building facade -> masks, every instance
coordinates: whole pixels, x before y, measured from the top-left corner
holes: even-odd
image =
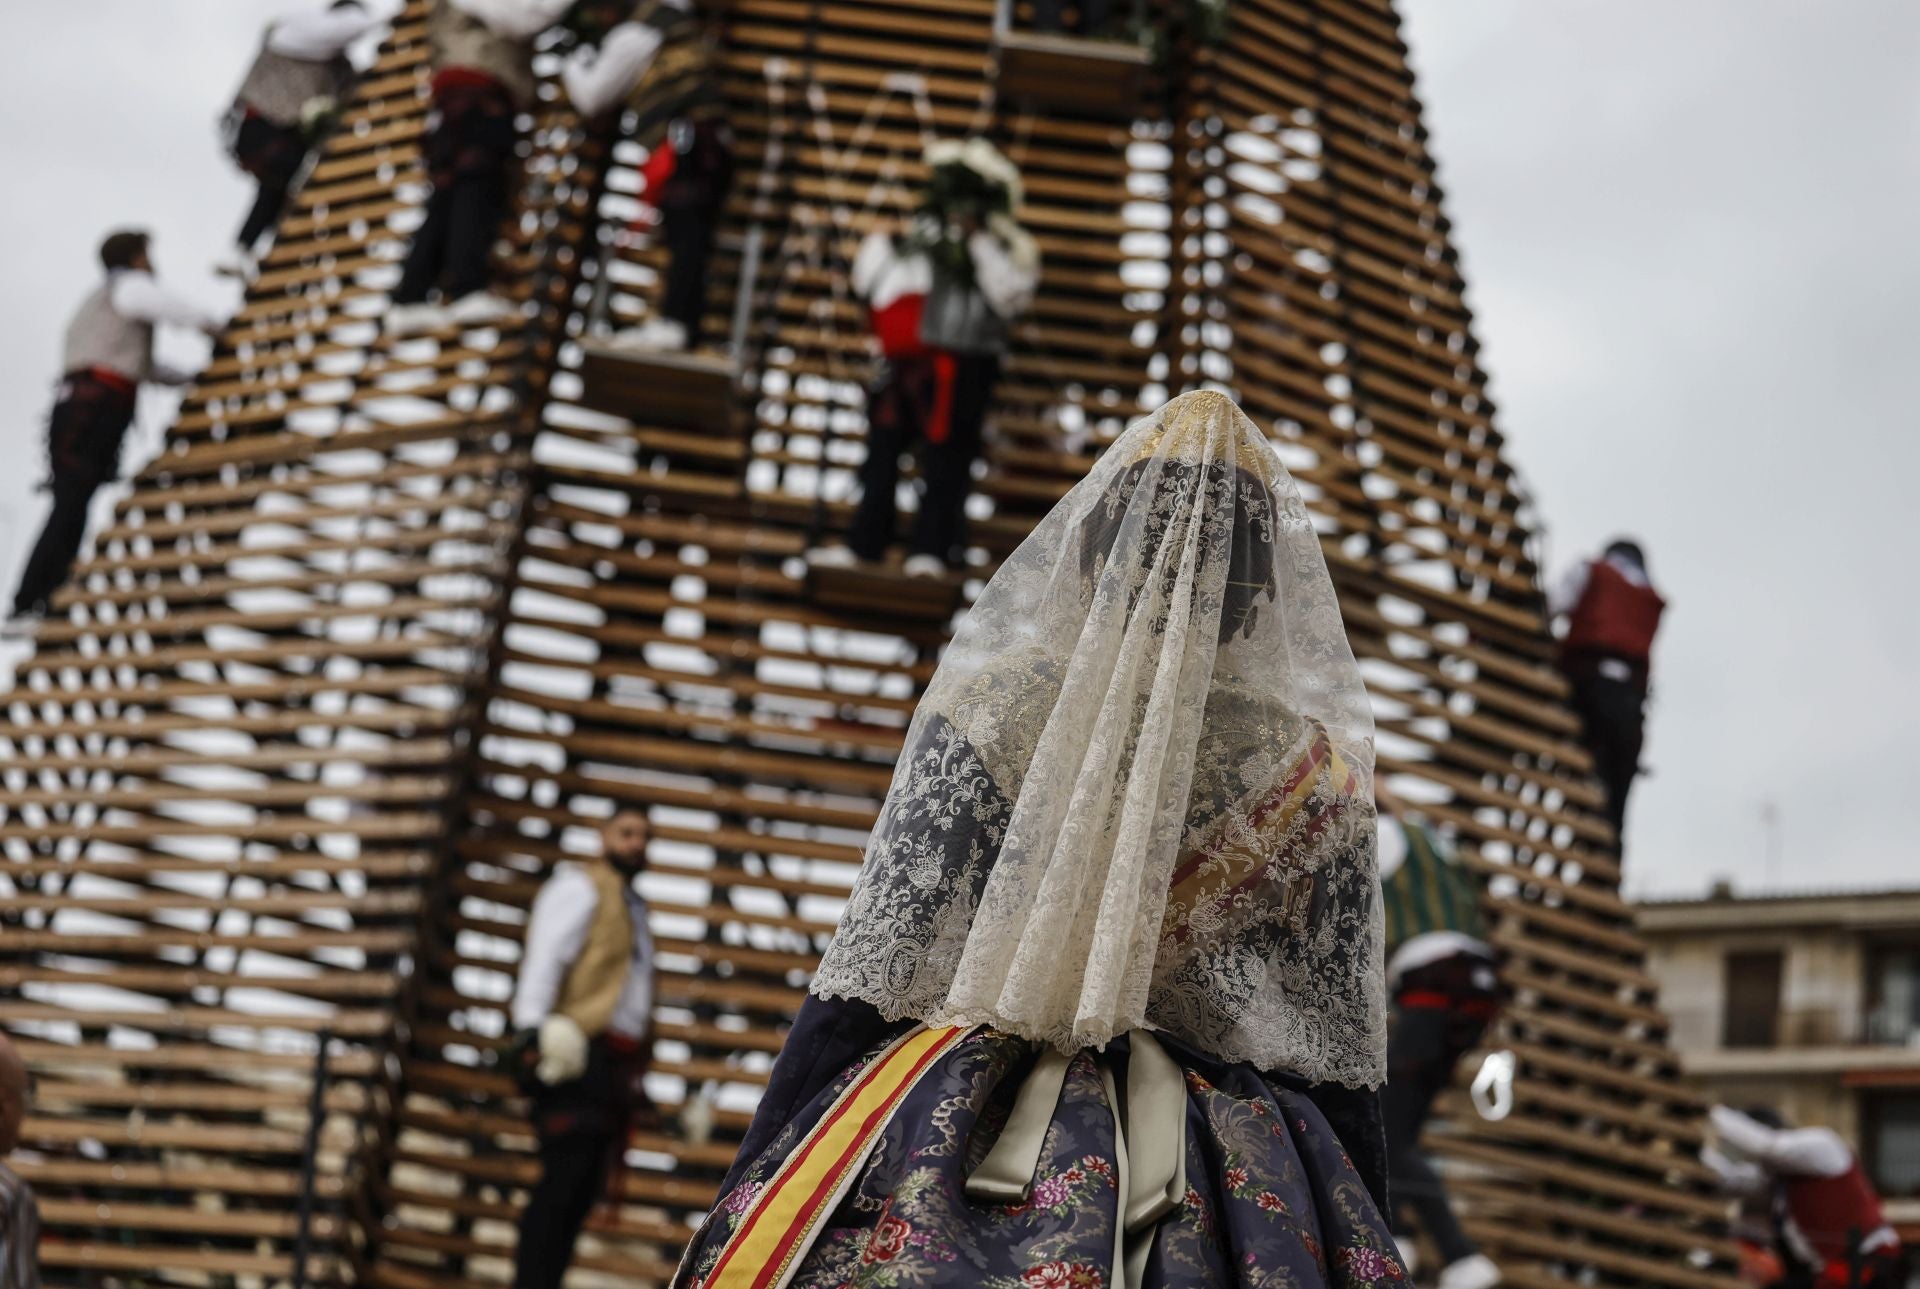
[[[1672,1038],[1686,1073],[1711,1098],[1737,1106],[1771,1104],[1797,1124],[1829,1126],[1854,1143],[1910,1247],[1920,1236],[1920,889],[1836,894],[1737,895],[1719,886],[1707,898],[1648,902],[1640,907],[1639,928],[1649,947],[1649,967],[1672,1019]]]

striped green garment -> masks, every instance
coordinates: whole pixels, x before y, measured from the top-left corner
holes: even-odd
[[[1481,939],[1484,935],[1479,913],[1477,884],[1471,875],[1454,863],[1443,841],[1424,825],[1410,819],[1400,822],[1408,844],[1405,860],[1382,884],[1387,954],[1389,958],[1404,941],[1420,933],[1449,930]]]

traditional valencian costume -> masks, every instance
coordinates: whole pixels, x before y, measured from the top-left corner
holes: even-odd
[[[715,1289],[797,1286],[1361,1286],[1405,1279],[1379,1209],[1383,1157],[1373,1091],[1383,1079],[1385,1027],[1369,708],[1308,511],[1262,435],[1222,394],[1189,393],[1128,430],[998,571],[961,627],[919,706],[859,880],[716,1207],[688,1251],[675,1285]]]

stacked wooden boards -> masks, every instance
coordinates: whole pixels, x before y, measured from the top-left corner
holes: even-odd
[[[41,1193],[49,1283],[271,1281],[349,1277],[355,1162],[379,1144],[393,1027],[408,1005],[412,960],[448,831],[447,806],[470,756],[474,675],[484,675],[502,568],[522,519],[527,434],[570,302],[570,256],[594,202],[594,152],[551,92],[530,127],[526,182],[501,266],[529,313],[523,326],[390,342],[379,325],[423,193],[419,143],[426,116],[426,2],[407,6],[283,220],[277,241],[168,434],[58,598],[6,700],[0,915],[0,1020],[22,1045],[40,1080],[20,1168]]]
[[[661,251],[629,233],[637,142],[602,148],[555,103],[537,121],[507,277],[530,303],[526,327],[389,345],[375,327],[417,201],[421,4],[412,7],[292,213],[243,315],[91,563],[79,571],[10,705],[1,1022],[26,1037],[49,1094],[29,1131],[50,1213],[52,1278],[289,1276],[299,1236],[300,1157],[318,1124],[316,1276],[403,1286],[502,1282],[521,1187],[534,1171],[521,1110],[493,1067],[528,901],[540,878],[617,802],[647,807],[657,828],[648,878],[663,969],[656,1095],[670,1115],[702,1086],[720,1106],[712,1139],[692,1145],[670,1129],[637,1139],[621,1205],[598,1216],[577,1263],[580,1280],[661,1281],[718,1180],[849,884],[912,706],[945,633],[888,602],[831,611],[809,599],[799,554],[845,519],[871,359],[844,271],[861,234],[904,209],[928,137],[985,131],[1021,166],[1046,278],[1000,384],[975,530],[984,567],[1010,548],[1133,413],[1201,380],[1233,388],[1309,491],[1378,708],[1384,771],[1448,830],[1480,873],[1517,996],[1497,1041],[1518,1058],[1513,1114],[1492,1123],[1457,1103],[1434,1143],[1460,1164],[1474,1229],[1516,1283],[1726,1285],[1731,1258],[1697,1164],[1697,1107],[1680,1088],[1541,616],[1528,516],[1487,399],[1403,47],[1389,6],[1240,0],[1224,43],[1171,51],[1132,118],[1036,110],[996,96],[992,0],[734,0],[715,20],[741,167],[715,262],[709,332],[740,337],[738,422],[702,428],[593,409],[576,342],[592,328],[634,320],[657,293]],[[312,1111],[314,1033],[335,1034],[317,1117]]]

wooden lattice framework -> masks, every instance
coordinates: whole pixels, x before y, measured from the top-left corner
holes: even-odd
[[[943,626],[879,602],[855,612],[811,601],[798,555],[845,517],[869,360],[860,313],[838,285],[858,236],[897,207],[927,135],[987,131],[1021,166],[1046,278],[1000,389],[976,539],[987,562],[1004,555],[1134,412],[1199,381],[1227,385],[1274,438],[1317,511],[1354,642],[1377,698],[1383,773],[1448,829],[1479,874],[1517,996],[1496,1040],[1517,1057],[1514,1113],[1489,1123],[1455,1097],[1437,1134],[1479,1236],[1517,1284],[1726,1286],[1734,1254],[1698,1163],[1698,1105],[1681,1087],[1543,619],[1526,505],[1495,427],[1402,42],[1388,0],[1236,0],[1224,43],[1171,40],[1132,120],[995,101],[994,0],[734,0],[717,20],[742,166],[716,264],[712,330],[744,320],[739,425],[697,428],[610,413],[580,376],[582,339],[645,308],[660,254],[624,236],[641,140],[583,127],[545,87],[502,276],[530,309],[524,328],[388,342],[377,325],[419,202],[426,0],[412,0],[282,225],[276,246],[166,440],[66,588],[8,698],[0,844],[0,1014],[41,1077],[23,1171],[41,1188],[51,1283],[326,1280],[418,1287],[503,1281],[530,1140],[506,1081],[491,1068],[528,899],[577,826],[619,802],[646,806],[657,824],[649,889],[664,968],[656,1091],[668,1108],[710,1081],[722,1105],[713,1140],[641,1139],[622,1208],[582,1245],[578,1274],[661,1281],[725,1165],[845,892]]]

